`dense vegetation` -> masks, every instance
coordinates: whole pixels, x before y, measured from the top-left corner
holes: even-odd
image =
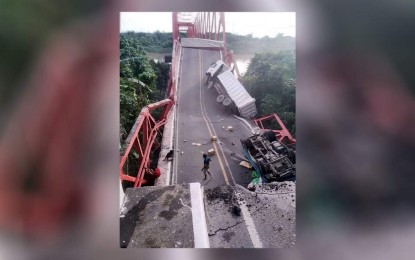
[[[295,106],[296,82],[295,55],[293,51],[281,51],[277,53],[266,52],[266,53],[255,54],[249,65],[247,72],[243,76],[242,81],[248,92],[255,98],[259,115],[267,115],[273,113],[277,113],[293,136],[295,136]]]
[[[228,48],[245,53],[257,52],[251,61],[247,71],[243,77],[242,81],[247,90],[257,101],[258,116],[277,113],[293,136],[295,136],[295,91],[296,87],[295,52],[295,43],[294,38],[280,35],[274,38],[264,37],[260,39],[251,37],[252,35],[244,36],[235,35],[227,33]],[[120,54],[121,63],[120,70],[120,107],[121,111],[120,126],[121,140],[125,139],[130,131],[141,108],[146,105],[164,98],[168,80],[169,65],[162,63],[155,63],[146,56],[146,51],[153,52],[171,52],[171,33],[142,33],[128,32],[121,33]]]
[[[167,33],[157,31],[153,33],[135,32],[129,32],[121,33],[121,37],[125,39],[129,39],[134,41],[141,45],[145,51],[149,52],[162,53],[171,53],[173,45],[172,36],[171,32]]]
[[[161,100],[165,97],[168,82],[169,68],[169,64],[158,62],[156,63],[148,58],[143,48],[138,40],[121,35],[120,42],[120,129],[120,142],[124,141],[133,126],[138,115],[142,108],[150,103]]]
[[[272,52],[277,52],[281,50],[295,50],[295,38],[279,34],[275,37],[270,37],[266,36],[261,38],[254,38],[252,34],[244,36],[230,33],[226,33],[227,44],[227,48],[234,51],[237,54],[253,54],[259,52],[263,52],[267,51]],[[148,52],[163,53],[171,53],[173,44],[171,33],[166,33],[157,31],[153,33],[135,32],[129,32],[121,33],[121,36],[127,38],[135,40]],[[186,37],[183,33],[181,36]]]

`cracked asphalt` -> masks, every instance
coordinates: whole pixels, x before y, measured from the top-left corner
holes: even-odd
[[[120,246],[144,248],[152,247],[173,248],[181,247],[190,248],[194,247],[191,206],[188,183],[199,182],[204,189],[204,202],[209,241],[212,248],[248,248],[257,247],[272,248],[293,247],[295,243],[295,184],[291,182],[264,184],[251,193],[245,188],[251,180],[251,171],[238,165],[244,159],[240,140],[252,136],[249,128],[237,118],[226,113],[222,106],[216,102],[217,94],[215,88],[207,89],[205,85],[205,72],[211,63],[219,59],[219,53],[214,51],[191,49],[182,49],[182,59],[176,113],[174,148],[175,153],[173,163],[172,186],[156,187],[145,187],[137,189],[127,189],[120,218]],[[210,171],[213,177],[203,181],[202,166],[202,154],[213,148],[217,153],[211,157]],[[211,135],[216,135],[218,139],[215,143],[210,142]],[[232,126],[234,130],[230,132],[226,130],[226,126]]]
[[[284,182],[282,183],[276,183],[264,184],[258,187],[256,192],[251,192],[240,186],[222,186],[211,189],[205,191],[204,198],[210,246],[213,248],[250,248],[254,247],[243,216],[239,207],[246,207],[252,219],[263,248],[279,248],[294,247],[296,238],[295,231],[295,209],[296,205],[295,192],[295,184],[291,182]]]

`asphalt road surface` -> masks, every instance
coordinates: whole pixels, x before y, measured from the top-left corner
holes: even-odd
[[[182,49],[182,59],[177,96],[178,106],[176,117],[175,137],[174,144],[175,154],[173,174],[173,184],[179,184],[197,182],[208,189],[227,184],[231,185],[238,184],[246,187],[250,181],[251,171],[238,164],[244,159],[240,139],[248,138],[251,134],[248,126],[240,120],[226,113],[222,105],[216,102],[217,93],[214,88],[208,89],[204,84],[206,80],[205,73],[210,64],[221,58],[219,52],[204,50],[186,48]],[[203,181],[204,175],[201,170],[203,166],[203,153],[207,153],[208,149],[214,149],[217,153],[211,157],[210,170],[212,178],[208,177]],[[232,126],[235,131],[231,132],[226,130],[226,126]],[[219,137],[215,143],[210,140],[213,135]]]

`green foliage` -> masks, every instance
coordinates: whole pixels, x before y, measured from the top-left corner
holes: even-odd
[[[291,51],[281,51],[277,53],[268,52],[256,54],[251,61],[247,71],[242,79],[243,84],[251,95],[257,100],[258,112],[259,116],[267,115],[273,113],[277,113],[293,136],[295,136],[295,91],[296,85],[295,54]]]
[[[126,139],[134,124],[142,108],[147,105],[165,98],[168,84],[170,67],[169,64],[158,62],[156,63],[148,58],[141,42],[127,33],[128,34],[121,34],[120,41],[120,140],[122,142]],[[157,37],[163,39],[163,35],[161,32]]]
[[[260,38],[254,38],[251,34],[244,36],[230,33],[226,33],[227,48],[234,51],[237,54],[249,54],[262,51],[277,52],[281,50],[295,50],[295,38],[279,34],[272,38],[267,36]],[[121,37],[122,37],[136,41],[146,52],[163,53],[171,53],[173,45],[172,34],[170,33],[161,32],[157,31],[153,33],[135,32],[127,32],[121,33]],[[185,38],[187,34],[181,33],[179,37]]]
[[[143,49],[148,52],[163,53],[171,53],[173,45],[172,36],[171,32],[168,33],[157,31],[153,33],[136,32],[128,31],[130,32],[121,33],[121,37],[135,41],[138,45],[142,46]]]

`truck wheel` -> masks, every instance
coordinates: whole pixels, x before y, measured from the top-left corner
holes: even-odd
[[[224,99],[222,104],[225,106],[229,106],[232,102],[233,101],[229,98],[226,98]]]
[[[252,144],[252,140],[248,138],[249,139],[245,139],[245,147],[249,150],[253,149],[255,148],[253,142]]]
[[[265,134],[267,139],[269,142],[273,142],[277,140],[275,133],[272,131],[267,131]]]
[[[263,176],[267,174],[267,170],[264,163],[263,162],[259,162],[257,163],[260,170],[261,171],[261,175],[263,175]]]
[[[247,138],[249,139],[246,139],[241,141],[242,143],[245,147],[246,148],[249,150],[254,148],[254,146],[251,140],[252,139]]]
[[[221,101],[222,103],[225,98],[226,97],[222,94],[218,96],[216,100],[217,100],[217,102],[221,103]]]
[[[206,75],[206,80],[205,85],[207,85],[211,77],[209,76],[211,75]]]

